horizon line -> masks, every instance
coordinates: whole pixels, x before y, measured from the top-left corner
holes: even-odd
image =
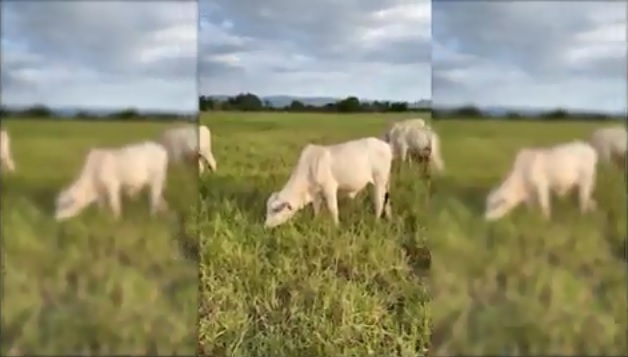
[[[285,97],[292,98],[313,99],[315,98],[340,100],[345,99],[351,97],[355,97],[359,99],[367,100],[372,101],[389,101],[412,102],[427,101],[431,101],[431,99],[424,99],[426,98],[409,100],[403,99],[371,99],[366,97],[362,97],[355,95],[338,96],[324,95],[301,95],[279,94],[260,95],[253,92],[245,92],[247,91],[234,94],[200,94],[200,96],[209,97],[233,97],[244,94],[252,94],[256,96],[261,98],[270,97]]]

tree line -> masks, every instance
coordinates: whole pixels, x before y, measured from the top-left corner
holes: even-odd
[[[534,118],[540,120],[610,120],[617,119],[617,116],[603,113],[594,113],[572,112],[560,108],[543,112],[533,115],[520,113],[516,111],[508,111],[497,115],[486,111],[474,106],[463,106],[445,110],[432,108],[430,101],[422,101],[427,104],[417,106],[407,102],[381,101],[360,101],[356,96],[350,96],[332,103],[317,105],[305,103],[295,98],[288,105],[278,106],[252,93],[241,93],[237,95],[228,97],[220,96],[199,96],[199,108],[200,112],[217,111],[264,111],[330,113],[377,113],[430,112],[434,120],[461,119],[486,119],[490,118],[501,119],[505,118],[512,119]]]
[[[212,96],[200,96],[199,101],[199,108],[201,112],[212,111],[271,111],[294,112],[322,112],[353,113],[368,112],[372,113],[395,112],[399,113],[408,112],[423,112],[430,109],[427,107],[420,107],[404,101],[362,101],[355,96],[351,96],[334,102],[321,105],[315,105],[304,102],[294,98],[288,105],[282,106],[278,106],[252,93],[242,93],[237,95],[225,98]]]
[[[488,119],[492,118],[501,119],[532,119],[552,121],[569,120],[589,120],[600,121],[621,119],[621,116],[606,113],[592,112],[574,112],[559,108],[545,111],[541,111],[534,115],[521,113],[516,111],[508,111],[495,115],[482,110],[474,106],[469,105],[451,109],[431,109],[432,117],[435,120],[460,119],[460,118],[469,119]],[[623,118],[626,118],[625,113]]]
[[[186,115],[175,113],[145,113],[133,108],[122,109],[118,111],[112,111],[105,114],[86,110],[79,110],[71,114],[56,111],[44,105],[34,105],[30,107],[19,109],[11,109],[4,106],[0,107],[0,118],[17,118],[56,119],[60,118],[77,119],[112,120],[144,121],[157,120],[180,120],[193,118],[193,115]]]
[[[560,108],[538,113],[534,115],[524,114],[514,111],[508,111],[499,114],[489,113],[475,106],[464,106],[456,108],[444,109],[431,108],[431,103],[420,106],[412,106],[407,102],[377,101],[360,101],[357,97],[351,96],[335,102],[321,105],[307,104],[295,99],[290,104],[283,106],[277,106],[251,93],[244,93],[229,97],[199,96],[199,108],[201,112],[214,111],[247,111],[251,112],[262,111],[332,113],[399,113],[410,112],[419,113],[430,112],[434,120],[461,119],[477,120],[484,119],[531,119],[556,121],[561,120],[594,120],[599,121],[626,118],[626,113],[621,117],[604,113],[571,112]],[[70,115],[57,112],[43,105],[35,105],[31,107],[18,110],[0,106],[0,118],[11,117],[47,119],[62,118],[116,120],[191,120],[194,116],[172,113],[144,113],[132,108],[103,114],[80,110]]]

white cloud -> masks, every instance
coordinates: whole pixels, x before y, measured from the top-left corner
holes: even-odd
[[[351,95],[374,99],[399,99],[413,101],[430,98],[430,2],[426,0],[369,0],[357,2],[347,2],[326,0],[316,2],[275,0],[253,3],[241,0],[200,0],[201,15],[200,52],[201,90],[203,94],[235,94],[239,92],[251,92],[261,95],[283,94],[305,96],[345,97]]]
[[[22,105],[43,104],[53,107],[70,107],[114,109],[133,107],[146,110],[163,110],[181,112],[197,112],[198,101],[196,64],[197,50],[197,8],[194,2],[137,1],[104,1],[100,2],[54,1],[42,2],[2,2],[2,103],[6,105]]]
[[[546,1],[542,2],[476,2],[449,1],[434,3],[433,72],[433,101],[435,105],[453,105],[472,104],[489,106],[556,108],[614,111],[626,111],[627,92],[626,87],[626,3],[597,1],[585,2]]]

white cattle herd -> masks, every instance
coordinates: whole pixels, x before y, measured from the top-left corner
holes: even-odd
[[[373,187],[376,219],[391,216],[390,188],[392,162],[396,157],[405,163],[413,159],[442,174],[445,168],[441,152],[439,135],[423,119],[417,118],[393,123],[381,138],[368,137],[331,145],[307,144],[302,150],[290,177],[281,190],[271,193],[266,203],[265,227],[270,228],[283,224],[305,206],[312,204],[315,215],[319,213],[324,201],[335,225],[339,223],[337,195],[342,194],[352,199],[370,183]],[[121,194],[133,196],[148,186],[151,214],[166,210],[167,205],[163,197],[169,163],[194,162],[201,175],[207,166],[211,171],[216,171],[217,165],[211,149],[211,132],[207,126],[186,125],[166,129],[157,139],[114,148],[92,148],[87,154],[78,177],[57,196],[55,218],[60,221],[75,216],[94,201],[100,206],[108,205],[116,219],[122,215]],[[538,205],[545,219],[551,217],[551,193],[562,196],[577,188],[580,209],[583,213],[596,209],[596,204],[592,196],[595,186],[598,161],[607,162],[625,170],[628,136],[625,126],[610,126],[595,130],[587,141],[577,140],[546,147],[522,147],[515,156],[511,169],[502,183],[488,193],[484,219],[490,221],[499,219],[523,202],[531,206]],[[0,132],[0,165],[6,172],[16,172],[16,166],[12,157],[10,135],[3,128]]]

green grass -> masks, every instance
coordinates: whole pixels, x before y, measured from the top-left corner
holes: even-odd
[[[211,127],[213,138],[213,151],[219,166],[217,174],[206,176],[201,183],[200,233],[202,257],[201,273],[200,340],[201,354],[219,356],[416,356],[421,354],[428,341],[430,314],[424,272],[417,265],[417,254],[424,241],[422,225],[426,212],[423,206],[423,188],[416,176],[408,170],[396,179],[391,195],[396,217],[390,222],[375,223],[370,189],[362,193],[353,201],[340,200],[340,228],[333,228],[328,213],[314,219],[310,208],[305,209],[289,223],[272,231],[262,229],[266,199],[273,190],[280,189],[288,177],[302,147],[309,142],[328,144],[355,138],[382,134],[391,116],[364,115],[260,114],[217,114],[204,115],[201,121]]]
[[[433,123],[441,137],[447,174],[434,180],[431,204],[426,208],[424,187],[416,169],[406,168],[392,179],[393,220],[375,223],[369,191],[354,200],[340,199],[340,227],[334,228],[327,214],[314,219],[309,208],[275,231],[262,229],[267,195],[283,186],[302,148],[307,142],[328,143],[381,134],[392,116],[287,114],[215,113],[201,118],[213,131],[213,150],[220,170],[197,181],[180,170],[172,170],[166,198],[175,212],[160,219],[149,218],[145,196],[125,206],[125,218],[118,222],[93,207],[74,220],[59,225],[51,219],[55,194],[77,174],[88,147],[95,145],[117,145],[155,136],[164,126],[151,123],[103,123],[3,120],[10,132],[18,173],[2,175],[2,221],[3,257],[2,354],[127,353],[193,354],[196,348],[197,314],[200,318],[198,342],[200,354],[215,356],[414,356],[422,354],[432,333],[431,354],[572,354],[625,355],[627,349],[626,246],[626,192],[620,172],[601,166],[596,193],[599,211],[581,217],[573,198],[553,201],[553,220],[545,223],[537,210],[518,209],[500,221],[488,224],[481,219],[486,193],[502,179],[521,146],[549,144],[587,137],[598,124],[450,120]],[[201,242],[201,297],[197,302],[197,264],[182,253],[195,235]],[[429,290],[420,253],[427,244],[433,257]]]
[[[173,212],[161,217],[150,218],[147,199],[144,195],[123,206],[123,218],[116,223],[109,212],[99,212],[96,207],[89,208],[79,216],[66,222],[56,223],[53,219],[54,200],[58,192],[78,175],[87,150],[93,146],[112,146],[153,138],[169,124],[88,122],[29,120],[3,120],[2,124],[9,132],[17,173],[2,175],[1,202],[3,271],[2,292],[2,354],[22,355],[33,354],[145,354],[149,353],[191,355],[196,349],[198,262],[185,258],[182,240],[192,223],[179,217],[191,217],[197,190],[196,179],[180,169],[171,171],[166,197]]]
[[[627,348],[626,205],[626,191],[621,172],[601,165],[595,195],[599,208],[596,213],[583,216],[579,214],[575,198],[553,199],[553,218],[551,222],[544,222],[538,209],[526,210],[525,205],[494,224],[483,223],[481,217],[487,192],[502,179],[509,169],[516,151],[523,146],[552,144],[579,138],[587,139],[594,128],[604,124],[589,123],[489,122],[454,120],[438,122],[434,125],[441,137],[448,174],[434,184],[433,206],[427,219],[429,235],[427,243],[433,253],[432,288],[434,323],[432,353],[436,355],[452,355],[458,353],[494,355],[504,354],[535,355],[627,355]]]
[[[447,173],[434,181],[430,207],[426,208],[424,187],[416,170],[408,169],[393,178],[392,199],[395,218],[390,222],[374,223],[369,195],[365,192],[354,202],[344,200],[340,202],[341,226],[335,229],[326,215],[315,219],[307,208],[291,222],[271,232],[262,228],[265,198],[285,182],[302,147],[308,142],[330,143],[382,133],[390,116],[363,115],[349,116],[282,114],[234,114],[216,113],[201,118],[212,128],[219,173],[203,178],[199,232],[202,244],[200,353],[215,356],[271,355],[276,356],[360,356],[364,355],[415,356],[432,338],[431,355],[472,354],[594,354],[621,355],[626,353],[626,200],[622,176],[617,171],[601,165],[595,196],[599,204],[599,211],[581,217],[573,197],[553,202],[553,221],[544,223],[537,210],[518,209],[502,220],[489,225],[482,220],[486,193],[504,177],[517,150],[522,146],[551,144],[588,136],[600,124],[449,120],[433,124],[441,136]],[[425,275],[417,266],[419,247],[428,245],[433,255],[430,290],[426,292]]]

